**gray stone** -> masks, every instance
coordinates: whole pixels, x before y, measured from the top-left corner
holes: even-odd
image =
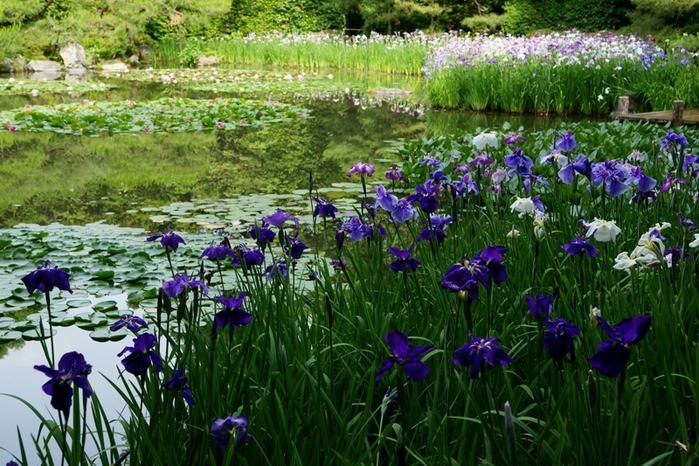
[[[61,68],[60,64],[54,61],[48,60],[31,60],[26,66],[27,71],[42,72],[61,72]]]
[[[218,64],[218,60],[216,56],[205,56],[203,55],[198,57],[198,59],[197,63],[198,67],[214,66]]]
[[[128,58],[129,63],[130,63],[133,65],[139,64],[139,56],[134,54]]]
[[[154,60],[152,60],[152,55],[153,55],[151,47],[147,45],[143,44],[139,46],[139,51],[138,49],[140,61],[146,63],[150,63]]]
[[[119,60],[108,60],[104,62],[100,66],[103,71],[120,72],[129,72],[129,68],[126,64]]]
[[[64,66],[67,72],[73,72],[73,74],[78,74],[85,71],[86,58],[84,48],[77,42],[72,39],[70,39],[61,49],[59,53],[64,62]],[[72,71],[77,70],[77,73]]]

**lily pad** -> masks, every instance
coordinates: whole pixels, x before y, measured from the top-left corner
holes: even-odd
[[[19,331],[3,330],[1,331],[0,332],[0,343],[8,343],[22,338],[23,334]]]
[[[114,341],[119,341],[123,339],[128,336],[128,332],[124,329],[113,332],[107,327],[103,328],[99,328],[91,332],[89,335],[92,339],[99,342]]]
[[[118,304],[117,302],[113,300],[108,300],[110,301],[103,301],[95,304],[91,307],[96,311],[103,312],[111,310],[116,308]]]
[[[37,341],[42,339],[46,339],[57,334],[57,330],[53,328],[49,330],[44,328],[43,334],[43,338],[38,329],[27,330],[22,333],[22,338],[29,341]]]
[[[69,307],[74,308],[78,308],[87,307],[91,305],[93,303],[88,299],[73,299],[75,300],[71,300],[66,303]]]

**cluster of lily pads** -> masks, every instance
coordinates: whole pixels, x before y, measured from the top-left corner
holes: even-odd
[[[85,99],[83,103],[58,105],[54,107],[27,105],[25,108],[0,112],[0,131],[16,132],[21,131],[50,131],[66,134],[97,136],[101,134],[137,133],[148,134],[156,133],[228,130],[241,127],[257,127],[307,117],[310,111],[292,105],[275,102],[253,101],[219,98],[204,100],[164,98],[156,100],[143,102],[130,100],[123,102],[95,102]]]

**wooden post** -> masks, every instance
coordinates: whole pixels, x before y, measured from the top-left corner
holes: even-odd
[[[629,114],[630,99],[628,95],[623,95],[619,97],[618,108],[618,116],[625,116]]]
[[[673,103],[672,115],[671,124],[674,127],[682,125],[683,117],[683,113],[684,101],[680,100],[674,100]]]

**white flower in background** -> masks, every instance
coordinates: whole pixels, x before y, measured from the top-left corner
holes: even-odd
[[[14,78],[9,78],[8,83],[12,83],[16,80]]]
[[[31,91],[31,95],[35,97],[38,96],[38,90],[36,89],[32,89]]]
[[[651,232],[643,234],[640,238],[637,246],[631,254],[636,257],[647,256],[653,256],[656,258],[665,254],[665,246],[659,233],[658,230],[653,229]]]
[[[535,217],[533,222],[534,228],[534,233],[537,239],[542,239],[545,234],[545,223],[548,219],[548,215],[540,211],[536,210],[535,213]]]
[[[489,146],[495,148],[499,148],[499,142],[495,133],[481,133],[473,138],[473,143],[479,151],[482,151],[484,148]]]
[[[97,85],[93,83],[90,87],[93,89],[94,89],[98,86]]]
[[[515,239],[520,236],[520,233],[518,229],[512,228],[507,234],[506,236],[510,238]]]
[[[511,211],[515,211],[519,212],[519,216],[520,218],[527,214],[533,213],[536,209],[534,202],[529,198],[517,198],[515,202],[510,206]]]
[[[598,101],[600,101],[604,100],[604,96],[600,94],[599,96],[598,94]]]
[[[699,234],[694,234],[695,238],[690,244],[689,242],[689,247],[694,248],[699,247]]]
[[[636,149],[634,149],[631,154],[627,157],[627,160],[632,161],[641,162],[645,160],[646,158],[645,154]]]
[[[332,74],[328,74],[327,78],[329,79],[333,79],[334,76]]]
[[[594,235],[594,238],[598,241],[602,242],[615,241],[617,236],[621,231],[614,220],[610,221],[595,218],[593,222],[590,223],[586,235],[588,238]]]
[[[598,321],[597,320],[598,317],[601,317],[601,311],[599,308],[595,307],[591,307],[589,314],[589,317],[591,321],[594,325],[597,325]]]
[[[649,234],[653,232],[653,230],[656,230],[660,232],[673,226],[670,223],[666,222],[661,222],[663,223],[656,223],[653,227],[649,228],[648,232]]]
[[[624,270],[631,274],[631,268],[637,264],[636,260],[632,256],[631,258],[627,252],[621,252],[615,259],[615,263],[613,268],[617,270]]]
[[[105,84],[104,83],[100,83],[99,86],[101,87],[105,87]]]
[[[609,94],[610,92],[610,88],[608,87],[606,88],[605,88],[604,92],[605,94]]]

